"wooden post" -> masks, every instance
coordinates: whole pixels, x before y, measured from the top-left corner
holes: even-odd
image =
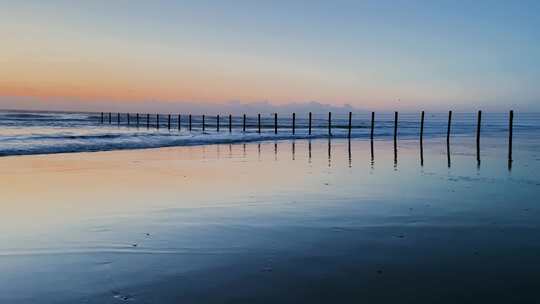
[[[312,112],[309,112],[309,119],[308,134],[311,135],[312,133]]]
[[[292,133],[294,136],[295,132],[295,127],[296,119],[296,115],[294,112],[292,115]]]
[[[451,168],[451,158],[450,145],[450,141],[451,125],[452,111],[449,111],[448,118],[447,137],[447,164],[448,168]]]
[[[477,123],[476,138],[477,150],[479,150],[480,144],[481,125],[482,112],[481,109],[479,112],[478,110]]]
[[[127,124],[129,127],[130,123],[130,114],[128,113],[126,113],[127,119]]]
[[[112,124],[112,114],[110,111],[108,117],[109,115],[109,124]]]
[[[397,155],[397,137],[398,119],[398,113],[396,110],[394,117],[394,138],[393,142],[394,146],[394,169],[397,169],[397,162],[398,164]]]
[[[139,126],[139,113],[137,113],[136,116],[136,124],[138,128]]]
[[[278,124],[278,122],[277,113],[274,113],[274,133],[277,134]]]
[[[372,112],[371,115],[371,126],[370,139],[373,140],[374,134],[374,126],[375,116],[375,112]]]
[[[420,131],[420,140],[421,146],[423,141],[424,125],[425,113],[423,110],[421,113]]]
[[[511,163],[512,159],[512,150],[513,132],[513,123],[514,113],[512,109],[509,114],[509,142],[508,140],[509,146],[508,155],[508,159]]]
[[[151,114],[147,113],[147,129],[149,129],[150,125],[150,115]]]
[[[202,130],[204,133],[205,129],[205,116],[203,113],[202,118]]]
[[[189,131],[192,131],[192,114],[189,114],[189,120],[188,125]]]
[[[260,135],[261,131],[261,115],[259,112],[258,117],[258,132]]]
[[[181,114],[178,114],[177,119],[178,123],[177,121],[177,128],[179,132],[181,129]]]
[[[247,131],[246,130],[246,114],[243,114],[243,132]]]
[[[159,114],[156,114],[156,127],[159,131],[160,125],[159,118]]]
[[[120,125],[120,113],[117,113],[117,125]]]
[[[398,121],[398,113],[396,110],[394,117],[394,142],[396,142],[397,138]]]
[[[172,129],[171,128],[171,116],[172,115],[168,114],[168,130]]]
[[[101,112],[101,124],[105,123],[104,122],[104,112]]]
[[[329,112],[328,115],[328,134],[329,136],[333,135],[331,133],[331,126],[332,128],[331,119],[331,112]]]
[[[349,139],[351,137],[352,127],[352,112],[349,112],[349,116],[348,131],[348,135]]]
[[[451,128],[452,112],[453,111],[449,111],[448,118],[447,136],[447,141],[449,144],[450,138]]]
[[[229,133],[233,132],[232,131],[232,116],[233,115],[229,114]]]
[[[220,117],[219,113],[216,117],[216,131],[219,132],[220,130]]]

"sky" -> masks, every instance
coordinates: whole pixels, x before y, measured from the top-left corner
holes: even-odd
[[[271,104],[279,106],[324,104],[362,109],[505,110],[540,111],[540,1],[234,1],[53,1],[0,1],[0,108],[107,110],[111,108],[127,110],[136,106],[150,111],[191,104]]]

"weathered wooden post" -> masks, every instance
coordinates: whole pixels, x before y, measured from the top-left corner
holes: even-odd
[[[101,121],[100,119],[102,125],[104,122],[104,112],[101,112]]]
[[[177,119],[177,128],[179,132],[181,129],[181,114],[178,114]]]
[[[156,114],[156,127],[159,131],[160,125],[159,118],[159,114]]]
[[[147,129],[151,128],[150,127],[150,115],[151,114],[147,113]]]
[[[452,111],[449,111],[448,118],[447,136],[447,141],[449,144],[450,140],[451,126],[452,115]]]
[[[192,131],[192,114],[189,114],[189,118],[188,125],[189,131]]]
[[[452,111],[449,111],[448,118],[447,137],[447,164],[448,168],[451,168],[451,160],[450,143],[450,139],[451,125]]]
[[[309,112],[309,119],[308,134],[311,135],[312,133],[312,112]]]
[[[511,162],[513,160],[512,155],[512,151],[513,133],[513,123],[514,113],[512,109],[509,114],[509,139],[508,144],[509,142],[508,160]]]
[[[329,112],[328,115],[328,135],[330,136],[332,135],[331,130],[332,125],[331,120],[331,112]]]
[[[127,119],[127,124],[129,127],[130,123],[130,114],[128,113],[126,113]]]
[[[482,111],[480,110],[477,115],[477,123],[476,138],[477,154],[477,158],[479,158],[480,143],[481,125]]]
[[[397,140],[397,136],[398,122],[398,113],[396,110],[394,117],[394,142],[398,141]]]
[[[233,132],[232,131],[232,116],[233,115],[229,114],[229,125],[228,123],[229,129],[229,133]]]
[[[171,128],[171,114],[168,114],[168,130],[172,129]]]
[[[348,128],[348,135],[349,139],[351,137],[352,127],[352,112],[349,112]]]
[[[205,116],[203,113],[202,118],[202,130],[204,133],[205,129]]]
[[[295,132],[295,129],[296,115],[294,112],[292,115],[292,133],[294,136]]]
[[[258,117],[258,132],[260,135],[261,131],[261,115],[259,112]]]
[[[277,113],[274,113],[274,133],[277,134],[278,124],[278,120]]]
[[[109,119],[109,124],[112,124],[112,114],[110,111],[108,115]]]
[[[219,132],[220,132],[220,117],[219,113],[216,117],[216,131]]]
[[[420,139],[421,145],[423,141],[424,127],[425,113],[423,110],[421,113],[420,130]]]
[[[139,113],[137,113],[136,116],[136,124],[138,128],[139,126]]]
[[[120,125],[120,113],[117,113],[117,125]]]
[[[247,131],[246,130],[246,114],[243,114],[243,132]]]
[[[374,124],[375,116],[375,112],[372,112],[371,115],[371,126],[370,139],[373,140],[374,136]]]

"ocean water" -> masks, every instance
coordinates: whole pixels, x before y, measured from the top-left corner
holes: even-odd
[[[135,114],[130,114],[129,123],[125,112],[119,116],[114,112],[110,118],[106,112],[102,123],[100,113],[32,112],[10,111],[0,111],[0,156],[99,151],[196,145],[224,143],[233,143],[301,138],[328,138],[328,113],[313,113],[312,134],[308,134],[308,114],[298,113],[296,119],[296,133],[292,135],[292,114],[278,114],[278,134],[274,134],[274,114],[261,114],[261,133],[258,133],[257,116],[248,114],[246,121],[246,133],[242,129],[242,115],[233,115],[232,124],[232,132],[229,132],[228,115],[221,115],[219,133],[217,129],[217,119],[215,115],[205,116],[205,129],[202,131],[202,115],[192,115],[192,130],[188,131],[188,115],[182,113],[179,131],[177,114],[171,116],[171,129],[168,129],[168,114],[161,114],[158,127],[156,114],[151,114],[148,120],[146,115],[140,114],[138,127]],[[506,137],[508,133],[508,113],[483,113],[482,122],[482,138]],[[514,135],[517,139],[540,135],[540,113],[516,113],[514,121]],[[476,133],[476,113],[453,113],[451,132],[453,137],[474,137]],[[398,121],[398,139],[418,139],[420,126],[420,113],[400,113]],[[425,139],[446,137],[448,113],[426,113],[424,135]],[[376,114],[374,135],[377,140],[392,138],[394,130],[394,112],[381,113]],[[371,113],[353,113],[351,138],[369,138]],[[332,114],[332,138],[343,138],[348,136],[348,114]]]

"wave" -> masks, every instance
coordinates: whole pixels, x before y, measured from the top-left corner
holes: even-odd
[[[83,152],[90,152],[120,150],[141,149],[146,149],[164,147],[187,146],[191,146],[213,144],[229,144],[276,140],[301,139],[314,139],[327,138],[327,135],[319,134],[312,135],[272,134],[245,133],[243,134],[223,134],[201,133],[196,135],[182,134],[183,135],[175,134],[145,133],[143,134],[106,134],[83,136],[42,136],[39,140],[36,136],[33,141],[18,139],[18,142],[12,145],[5,145],[0,148],[0,156],[27,155]],[[338,134],[331,136],[334,138],[346,138],[346,135]],[[43,141],[46,137],[50,141]]]

